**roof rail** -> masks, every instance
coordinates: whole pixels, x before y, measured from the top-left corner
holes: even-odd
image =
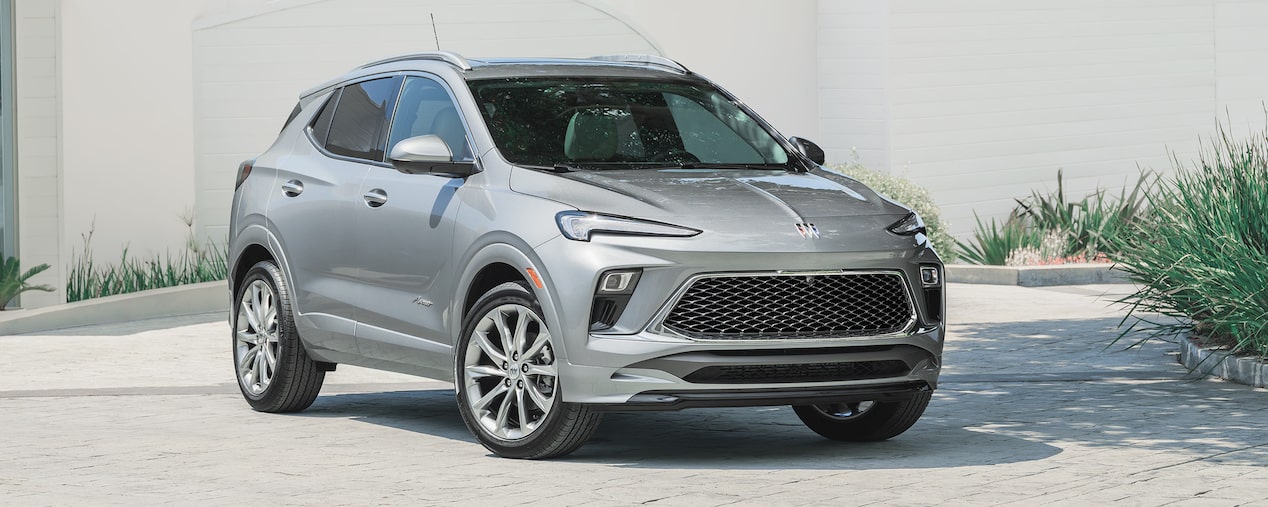
[[[399,55],[371,62],[356,68],[355,70],[359,70],[378,65],[389,63],[414,60],[427,60],[442,61],[465,71],[473,69],[467,59],[456,53],[448,51],[428,51],[426,52],[412,53]]]
[[[595,56],[588,58],[591,60],[632,63],[638,63],[665,67],[686,74],[692,73],[686,67],[671,59],[659,55],[637,54],[620,54],[616,55],[611,55]]]

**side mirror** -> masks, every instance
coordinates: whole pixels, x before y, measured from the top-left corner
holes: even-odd
[[[792,137],[788,139],[798,151],[814,163],[822,165],[825,161],[825,153],[818,145],[811,141],[798,137]]]
[[[403,173],[410,174],[433,174],[443,176],[464,178],[476,172],[476,164],[472,161],[455,161],[448,145],[438,135],[430,134],[403,139],[391,148],[389,159],[394,168]]]

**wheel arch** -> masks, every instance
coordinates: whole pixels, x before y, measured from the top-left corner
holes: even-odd
[[[259,243],[250,243],[244,247],[235,260],[230,280],[230,290],[232,294],[236,294],[239,287],[250,269],[259,262],[266,260],[276,261],[271,252],[263,245]]]
[[[481,296],[493,288],[505,282],[519,282],[530,283],[526,276],[516,267],[501,261],[496,261],[484,266],[472,279],[464,296],[459,318],[464,319]]]
[[[548,270],[527,244],[519,247],[508,242],[493,242],[479,248],[470,256],[459,282],[452,305],[452,339],[455,344],[459,342],[462,325],[467,314],[482,295],[497,285],[510,281],[524,282],[538,300],[547,324],[553,330],[563,330],[562,321],[553,295],[556,291]],[[566,358],[566,347],[559,343],[557,347],[562,356]],[[535,281],[528,273],[530,268],[538,275]]]

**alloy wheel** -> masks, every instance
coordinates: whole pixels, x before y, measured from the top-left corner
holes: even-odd
[[[254,280],[244,289],[239,303],[235,329],[235,362],[240,383],[251,395],[260,396],[268,389],[276,372],[279,353],[277,302],[275,291],[269,284],[262,280]]]
[[[466,401],[477,423],[491,435],[503,440],[518,440],[528,437],[542,425],[556,404],[557,368],[549,330],[532,309],[519,304],[505,304],[493,308],[480,318],[468,341],[463,368]]]

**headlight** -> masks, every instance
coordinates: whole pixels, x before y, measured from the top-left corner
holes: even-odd
[[[688,237],[700,234],[699,230],[651,221],[607,215],[577,211],[565,211],[556,214],[557,224],[563,235],[569,239],[581,241],[589,241],[592,234],[601,233],[624,235],[661,236],[676,237]]]
[[[891,232],[900,235],[907,235],[907,236],[926,233],[926,229],[925,225],[917,213],[912,212],[897,222],[891,225],[887,229]]]

